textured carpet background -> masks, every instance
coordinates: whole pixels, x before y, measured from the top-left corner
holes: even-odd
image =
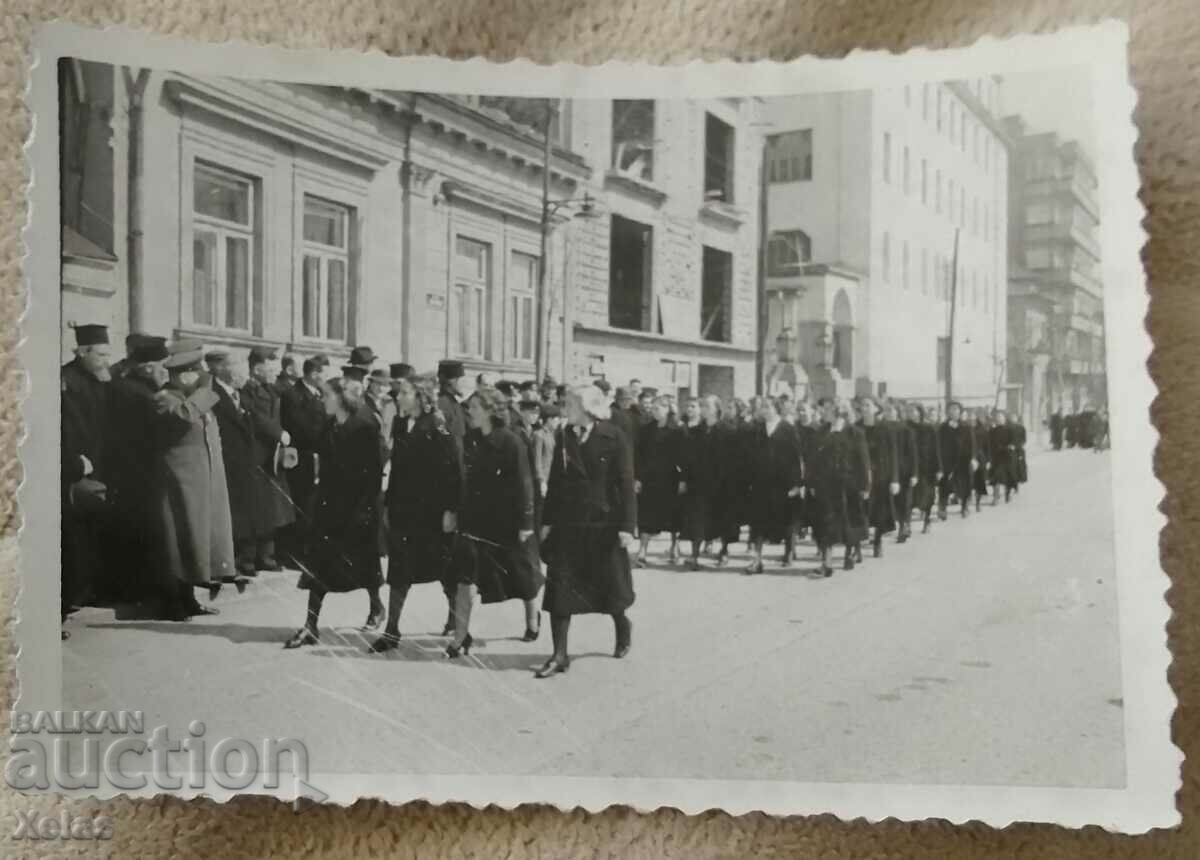
[[[296,816],[288,805],[256,798],[220,805],[167,800],[112,803],[104,811],[115,818],[115,839],[98,845],[8,842],[17,809],[57,813],[58,806],[0,790],[0,853],[8,856],[231,857],[289,856],[422,857],[837,857],[1200,858],[1200,625],[1200,454],[1193,442],[1200,430],[1200,91],[1200,1],[1129,2],[1102,0],[840,0],[544,0],[125,0],[58,2],[0,0],[5,43],[0,70],[0,192],[9,202],[0,215],[0,511],[3,532],[14,534],[21,520],[12,493],[22,474],[18,463],[20,370],[13,353],[23,298],[19,230],[24,221],[22,144],[31,125],[21,101],[29,36],[38,22],[59,17],[95,27],[113,23],[206,40],[238,39],[286,46],[384,50],[396,54],[428,53],[591,63],[628,58],[670,63],[696,58],[786,59],[807,53],[836,57],[856,48],[893,50],[968,44],[985,35],[1048,31],[1117,15],[1131,23],[1132,74],[1140,99],[1135,116],[1141,134],[1137,152],[1150,238],[1143,255],[1153,293],[1148,323],[1157,346],[1149,367],[1161,392],[1152,416],[1163,437],[1155,457],[1170,521],[1161,538],[1163,563],[1172,580],[1170,642],[1175,658],[1170,678],[1180,700],[1172,735],[1188,756],[1180,800],[1184,827],[1130,839],[1094,828],[1072,832],[1049,826],[1019,825],[999,831],[979,825],[842,822],[831,817],[780,820],[757,816],[734,818],[715,812],[691,818],[667,809],[647,816],[619,808],[596,816],[528,806],[514,812],[362,802],[351,808],[317,808]],[[8,540],[0,556],[0,606],[6,631],[12,620],[16,559]],[[5,688],[0,705],[6,715],[14,690]],[[14,647],[1,658],[10,672]]]

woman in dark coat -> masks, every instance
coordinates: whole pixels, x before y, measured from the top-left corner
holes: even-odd
[[[989,448],[991,455],[991,477],[993,485],[993,504],[998,502],[1000,487],[1004,487],[1005,502],[1009,503],[1012,493],[1018,485],[1018,467],[1016,437],[1013,426],[1008,423],[1006,413],[997,408],[993,425],[989,431]]]
[[[667,397],[659,396],[653,399],[649,412],[651,420],[641,426],[638,435],[635,463],[635,489],[637,500],[640,547],[636,561],[638,567],[645,566],[648,547],[651,537],[666,531],[671,536],[670,558],[677,557],[681,467],[683,434],[679,429],[669,425],[669,402]]]
[[[942,478],[943,468],[936,426],[928,421],[925,407],[920,404],[914,403],[908,406],[908,424],[915,437],[918,467],[917,472],[917,482],[913,488],[913,507],[921,513],[923,526],[922,533],[927,533],[931,526],[931,517],[938,485]]]
[[[872,398],[864,397],[859,401],[862,420],[861,428],[866,440],[870,466],[870,494],[868,500],[868,521],[873,530],[873,555],[877,558],[882,556],[882,537],[896,528],[894,498],[899,490],[898,460],[895,434],[889,425],[878,420],[879,404]]]
[[[534,534],[534,494],[527,445],[506,424],[510,417],[507,399],[493,387],[483,385],[466,401],[468,420],[478,436],[466,460],[466,490],[460,525],[461,563],[457,564],[458,581],[455,602],[455,634],[445,652],[451,660],[469,652],[474,640],[468,630],[476,591],[484,605],[518,598],[526,604],[526,632],[535,632],[540,626],[535,599],[545,580],[541,571],[537,540]]]
[[[820,556],[820,572],[827,577],[833,575],[828,556],[832,547],[840,543],[846,547],[845,570],[854,567],[854,547],[865,535],[862,514],[862,488],[867,486],[866,462],[867,454],[858,448],[863,442],[848,423],[846,410],[838,408],[832,399],[824,398],[819,403],[822,422],[812,437],[810,453],[807,463],[805,492],[810,525]]]
[[[919,479],[920,463],[916,432],[908,422],[904,421],[897,403],[889,400],[885,403],[883,412],[884,422],[894,435],[897,458],[898,492],[894,497],[895,514],[898,525],[898,543],[905,543],[911,534],[911,517],[914,506],[915,489]]]
[[[1016,490],[1019,494],[1019,485],[1028,481],[1028,471],[1025,446],[1027,441],[1027,432],[1025,426],[1018,420],[1009,421],[1013,431],[1016,448],[1016,458],[1018,486]]]
[[[855,413],[853,408],[848,402],[838,406],[838,413],[845,423],[842,431],[850,441],[850,476],[846,492],[847,530],[845,569],[852,570],[856,562],[862,563],[861,543],[868,538],[870,522],[870,504],[873,479],[870,454],[866,434],[862,426],[854,423]]]
[[[944,472],[939,494],[939,518],[946,520],[949,497],[953,494],[962,505],[961,514],[964,518],[968,516],[970,495],[974,470],[977,465],[975,439],[973,432],[961,422],[962,408],[958,402],[951,402],[946,409],[947,418],[938,428],[938,441]]]
[[[966,413],[966,423],[973,435],[976,453],[976,464],[972,472],[971,491],[974,495],[976,512],[981,511],[981,499],[989,494],[988,480],[991,458],[989,431],[991,426],[973,410]]]
[[[796,422],[794,426],[798,441],[801,460],[806,471],[810,460],[814,439],[818,429],[817,423],[814,422],[812,408],[807,401],[801,400],[796,405]],[[806,492],[799,497],[792,500],[793,540],[800,540],[804,538],[807,529],[811,526]]]
[[[543,608],[550,613],[554,654],[535,674],[542,679],[569,669],[568,638],[571,616],[599,612],[613,617],[615,632],[614,658],[623,658],[631,648],[632,625],[625,612],[635,602],[629,554],[637,519],[632,450],[620,432],[603,418],[609,413],[605,396],[593,386],[585,385],[570,390],[566,403],[568,426],[561,431],[550,478],[543,537],[548,576]]]
[[[731,512],[730,500],[720,498],[728,485],[727,473],[737,452],[734,446],[737,437],[732,437],[720,426],[717,413],[710,407],[697,400],[697,412],[702,416],[697,423],[688,425],[684,431],[682,473],[683,501],[684,505],[683,534],[691,543],[688,570],[700,570],[699,559],[704,542],[723,536],[722,531],[727,532],[731,529],[722,522],[722,518]]]
[[[791,543],[793,536],[794,503],[802,497],[803,469],[799,440],[793,427],[782,419],[775,398],[765,397],[760,401],[759,424],[751,453],[751,536],[754,558],[745,572],[752,574],[763,572],[762,555],[764,542],[785,543],[783,562],[785,566],[791,562]]]
[[[399,622],[405,600],[413,584],[440,582],[453,618],[454,584],[450,575],[454,534],[457,529],[464,482],[461,450],[437,406],[437,382],[431,376],[399,380],[395,396],[398,412],[392,426],[391,465],[386,497],[386,511],[389,522],[387,582],[389,586],[388,616],[385,632],[368,650],[381,653],[398,647],[400,637]]]
[[[375,629],[382,622],[385,611],[380,595],[382,579],[377,545],[379,484],[382,466],[377,426],[362,413],[363,389],[361,382],[340,378],[325,382],[324,406],[332,418],[320,451],[320,479],[309,548],[305,556],[309,566],[302,573],[297,587],[309,590],[306,624],[285,643],[285,649],[317,644],[319,614],[326,594],[367,589],[370,610],[364,628]]]

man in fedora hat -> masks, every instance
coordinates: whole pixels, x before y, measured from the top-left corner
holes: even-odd
[[[466,433],[467,426],[465,411],[461,403],[469,393],[463,363],[456,360],[445,359],[439,362],[437,372],[439,387],[438,405],[445,419],[447,428],[461,446]]]
[[[285,470],[277,468],[277,452],[280,446],[290,446],[290,434],[282,427],[280,396],[274,386],[279,367],[277,349],[269,346],[255,346],[250,349],[248,360],[249,377],[241,391],[241,399],[253,418],[254,430],[259,449],[258,469],[254,470],[259,483],[260,504],[255,560],[256,570],[277,571],[282,570],[275,553],[275,539],[277,530],[294,522],[295,514]]]
[[[374,363],[378,358],[370,346],[360,346],[352,348],[348,364],[352,366],[361,368],[365,373],[369,373]]]
[[[73,326],[76,343],[74,359],[61,368],[61,465],[60,476],[61,498],[61,612],[63,620],[90,597],[100,572],[101,543],[107,500],[106,450],[111,397],[110,348],[107,327],[98,323]]]

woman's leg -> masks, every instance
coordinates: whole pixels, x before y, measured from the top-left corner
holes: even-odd
[[[571,618],[569,615],[551,615],[551,629],[553,644],[553,659],[561,664],[569,661],[568,642],[569,630]]]
[[[622,658],[628,654],[631,647],[632,624],[625,611],[612,614],[615,632],[615,644],[614,657],[618,659]]]
[[[524,600],[525,619],[526,631],[532,633],[540,630],[540,612],[537,600],[535,599]]]
[[[454,644],[460,647],[469,635],[469,624],[475,596],[476,589],[473,584],[461,583],[457,586],[455,602],[455,621]]]
[[[384,635],[396,639],[400,638],[399,622],[410,586],[390,586],[389,595],[386,626]]]
[[[305,629],[315,635],[318,633],[318,629],[319,617],[325,596],[325,592],[315,588],[309,590],[306,615]]]
[[[367,591],[369,602],[369,610],[367,628],[377,627],[384,620],[385,608],[380,596],[380,586],[367,587]]]

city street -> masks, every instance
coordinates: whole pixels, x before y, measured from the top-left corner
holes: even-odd
[[[186,623],[115,620],[112,610],[86,609],[67,623],[73,637],[64,644],[64,708],[142,709],[148,727],[165,724],[179,737],[194,718],[207,723],[207,738],[297,737],[307,743],[313,771],[589,775],[1110,787],[1123,785],[1122,694],[1118,646],[1109,453],[1030,453],[1030,481],[1012,503],[944,523],[898,547],[890,536],[883,558],[826,579],[815,577],[812,545],[804,543],[797,565],[783,570],[773,547],[765,575],[746,577],[741,544],[727,569],[690,572],[661,564],[665,543],[652,546],[654,567],[635,571],[634,650],[624,661],[614,661],[612,621],[599,615],[577,618],[571,631],[574,660],[570,673],[539,682],[529,671],[550,653],[549,624],[536,644],[518,641],[524,626],[520,604],[476,607],[472,625],[478,643],[470,658],[451,663],[442,658],[444,599],[437,585],[415,586],[404,613],[402,648],[385,657],[363,653],[373,635],[357,631],[368,610],[363,592],[327,599],[319,647],[284,652],[282,642],[303,622],[305,602],[294,572],[260,575],[243,595],[221,593],[215,604],[223,614]]]

